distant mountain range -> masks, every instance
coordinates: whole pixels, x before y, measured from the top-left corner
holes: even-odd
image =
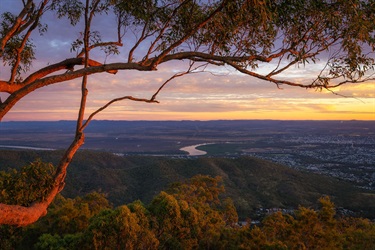
[[[233,199],[239,213],[242,218],[248,217],[253,218],[261,208],[296,208],[300,205],[311,206],[317,203],[317,199],[323,195],[329,195],[337,206],[357,212],[359,215],[374,219],[375,211],[375,192],[358,188],[349,183],[334,178],[316,174],[299,171],[288,167],[252,157],[238,157],[234,158],[214,157],[184,159],[168,157],[133,156],[123,157],[105,152],[83,150],[77,154],[68,170],[67,183],[62,195],[69,197],[81,196],[94,190],[106,193],[110,201],[115,205],[119,205],[131,202],[138,199],[147,203],[160,191],[166,189],[170,183],[183,180],[198,174],[214,176],[222,176],[226,190],[226,195]],[[37,158],[56,164],[63,151],[38,151],[0,150],[0,170],[5,170],[9,168],[18,168]]]

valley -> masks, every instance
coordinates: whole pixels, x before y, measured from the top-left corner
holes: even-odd
[[[375,219],[375,192],[357,187],[349,182],[340,180],[336,178],[298,170],[258,158],[243,156],[234,158],[224,157],[187,157],[183,158],[173,157],[147,156],[117,156],[111,153],[88,150],[81,150],[75,157],[69,167],[65,187],[61,195],[71,198],[82,196],[94,191],[104,192],[112,204],[117,206],[139,200],[147,205],[161,190],[167,190],[171,183],[183,181],[197,175],[221,176],[225,189],[224,197],[230,197],[233,201],[241,219],[250,218],[254,220],[260,219],[270,211],[292,211],[300,205],[315,208],[318,199],[323,196],[328,195],[336,205],[338,215],[360,216]],[[45,162],[50,162],[56,165],[63,151],[42,151],[30,150],[26,151],[12,150],[0,150],[0,170],[6,170],[12,168],[19,168],[28,164],[38,158]]]
[[[375,121],[296,121],[256,120],[219,120],[217,121],[92,121],[86,132],[86,140],[82,149],[104,151],[123,156],[162,156],[175,158],[206,157],[220,157],[235,158],[245,156],[250,156],[264,159],[296,169],[330,176],[350,182],[359,187],[375,191]],[[72,139],[75,126],[74,121],[58,121],[54,122],[0,122],[0,148],[6,149],[24,147],[30,147],[40,149],[63,149],[67,147]],[[182,149],[192,147],[198,155],[192,156]]]

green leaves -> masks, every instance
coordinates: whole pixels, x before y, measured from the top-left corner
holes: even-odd
[[[81,39],[76,39],[76,40],[72,42],[70,51],[72,52],[73,51],[77,52],[82,48],[83,44],[83,40]]]
[[[80,21],[82,16],[84,12],[84,6],[81,0],[53,0],[50,6],[51,10],[52,10],[56,11],[58,18],[67,17],[72,25],[74,26]]]
[[[46,197],[53,185],[53,178],[55,170],[52,164],[48,163],[44,163],[39,160],[37,160],[29,165],[23,167],[18,171],[14,169],[8,172],[0,171],[0,202],[8,204],[11,204],[27,206],[33,202],[42,200]]]
[[[112,210],[104,210],[92,219],[87,231],[86,236],[88,240],[88,246],[92,246],[96,249],[154,249],[158,244],[157,240],[152,236],[154,235],[148,233],[148,228],[142,228],[138,217],[136,213],[131,212],[129,208],[125,205],[124,205]]]
[[[16,65],[16,62],[19,63],[16,69],[15,68],[18,79],[17,77],[16,82],[20,82],[22,80],[20,76],[22,72],[27,72],[30,68],[35,57],[35,45],[28,38],[25,43],[23,50],[19,51],[19,49],[22,45],[24,41],[22,35],[16,34],[10,38],[7,44],[2,52],[2,60],[4,65],[12,66]],[[2,14],[2,20],[0,24],[0,39],[9,31],[9,29],[16,18],[12,13],[7,12]],[[40,25],[40,33],[44,33],[48,27]]]

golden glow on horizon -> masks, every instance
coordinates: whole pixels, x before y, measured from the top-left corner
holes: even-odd
[[[366,98],[364,102],[351,98],[325,99],[272,99],[260,98],[262,99],[253,100],[239,110],[219,111],[206,111],[203,106],[201,111],[194,110],[190,111],[168,111],[158,107],[163,104],[148,104],[140,105],[130,110],[126,110],[126,106],[113,106],[97,116],[95,119],[120,120],[220,120],[233,120],[262,119],[285,120],[350,120],[354,119],[359,120],[375,120],[375,99],[371,98]],[[33,112],[29,112],[25,110],[18,110],[9,113],[4,121],[15,120],[75,120],[77,110],[62,110],[54,112],[46,110],[37,110]],[[185,101],[183,105],[189,105],[189,101]],[[230,105],[229,101],[225,104]]]
[[[334,91],[343,96],[339,96],[327,91],[322,92],[297,88],[287,88],[280,90],[273,85],[245,83],[236,86],[236,88],[230,89],[221,82],[216,82],[217,88],[202,86],[200,92],[189,93],[185,90],[192,82],[187,82],[183,87],[173,85],[160,94],[159,98],[160,104],[149,104],[141,102],[124,101],[113,105],[98,115],[94,119],[119,120],[229,120],[243,119],[304,120],[375,120],[375,82],[341,86]],[[78,87],[74,85],[75,92],[71,88],[65,89],[66,85],[61,84],[49,87],[44,90],[38,90],[20,102],[4,117],[3,121],[52,120],[75,120],[77,116],[80,94]],[[120,93],[120,85],[116,95],[99,85],[92,85],[90,92],[86,113],[88,115],[108,102],[108,98],[117,98]],[[123,93],[135,93],[135,96],[144,97],[152,96],[153,92],[143,90],[139,87],[137,92],[133,92],[138,89],[128,89]],[[256,88],[249,89],[249,85]],[[353,96],[346,98],[344,96]]]

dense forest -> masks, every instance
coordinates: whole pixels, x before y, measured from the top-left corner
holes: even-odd
[[[25,227],[0,226],[0,249],[7,249],[372,249],[375,244],[375,224],[368,219],[337,213],[338,210],[333,201],[346,204],[357,202],[357,206],[366,206],[373,211],[371,205],[373,193],[357,189],[347,183],[337,182],[330,178],[301,173],[279,165],[253,158],[226,159],[222,158],[171,159],[156,157],[118,157],[111,154],[89,151],[83,151],[78,154],[73,166],[71,176],[72,183],[68,183],[63,195],[57,197],[45,216],[33,225]],[[7,151],[1,158],[0,167],[9,169],[0,171],[0,202],[27,206],[35,200],[42,200],[51,186],[55,169],[52,163],[46,163],[46,158],[28,162],[34,155],[35,151]],[[249,214],[254,210],[241,208],[241,194],[243,200],[248,198],[258,206],[265,205],[280,207],[286,204],[292,207],[294,199],[300,198],[299,204],[308,204],[294,209],[277,209],[269,212],[258,221],[255,214]],[[137,183],[136,175],[140,178],[139,199],[130,196],[133,201],[120,203],[120,194],[126,195],[126,191],[117,189],[129,189]],[[330,185],[347,194],[347,201],[337,193],[331,193]],[[314,181],[316,186],[325,185],[327,197],[314,186]],[[277,192],[271,193],[262,182],[277,188]],[[11,161],[23,164],[12,169],[7,167]],[[253,198],[245,194],[252,189],[258,190],[252,194]],[[96,187],[98,192],[94,191],[94,185],[101,180],[103,184]],[[293,186],[288,186],[294,179],[301,179]],[[313,204],[303,199],[312,199],[318,196]],[[44,154],[53,158],[58,152]],[[282,190],[278,180],[287,186]],[[118,192],[111,200],[111,191]],[[243,215],[239,216],[238,208],[242,209]],[[115,181],[124,180],[121,186]],[[128,172],[128,176],[123,175],[123,171]],[[270,199],[265,204],[262,199]],[[123,202],[130,198],[122,197]],[[241,175],[247,182],[239,178]]]
[[[226,189],[224,196],[232,199],[235,205],[241,220],[248,218],[259,219],[257,215],[261,208],[272,208],[295,209],[300,205],[317,209],[316,202],[319,198],[325,195],[329,196],[338,208],[338,212],[342,211],[341,207],[356,213],[352,215],[375,219],[375,191],[357,188],[354,184],[326,176],[299,171],[288,167],[252,157],[225,158],[213,157],[183,158],[135,156],[122,157],[103,152],[83,150],[78,152],[71,165],[62,195],[67,198],[82,197],[94,191],[98,191],[106,194],[108,199],[114,206],[118,206],[140,200],[147,205],[160,192],[168,188],[168,185],[174,182],[181,182],[196,175],[220,176]],[[63,151],[34,151],[0,150],[0,170],[19,169],[38,158],[45,162],[50,162],[56,166]]]
[[[335,216],[335,208],[328,196],[319,198],[320,207],[318,210],[302,207],[290,214],[279,211],[266,216],[260,224],[254,225],[248,220],[239,224],[237,212],[232,200],[221,196],[225,189],[222,183],[222,178],[198,175],[181,183],[174,183],[165,191],[158,193],[147,206],[138,200],[128,204],[115,207],[111,206],[105,195],[95,192],[72,199],[58,196],[50,208],[48,214],[36,223],[28,227],[18,228],[11,226],[1,226],[0,249],[371,249],[375,244],[375,224],[366,219]],[[44,190],[50,187],[52,179],[48,174],[53,169],[52,165],[37,161],[28,166],[26,166],[19,171],[1,172],[0,182],[3,196],[1,202],[6,202],[27,205],[30,200],[43,199]],[[19,191],[26,178],[22,178],[27,173],[30,189],[23,199],[14,198],[13,193]],[[44,185],[34,185],[38,179]],[[39,193],[38,197],[32,196]],[[14,180],[11,184],[8,180]]]

